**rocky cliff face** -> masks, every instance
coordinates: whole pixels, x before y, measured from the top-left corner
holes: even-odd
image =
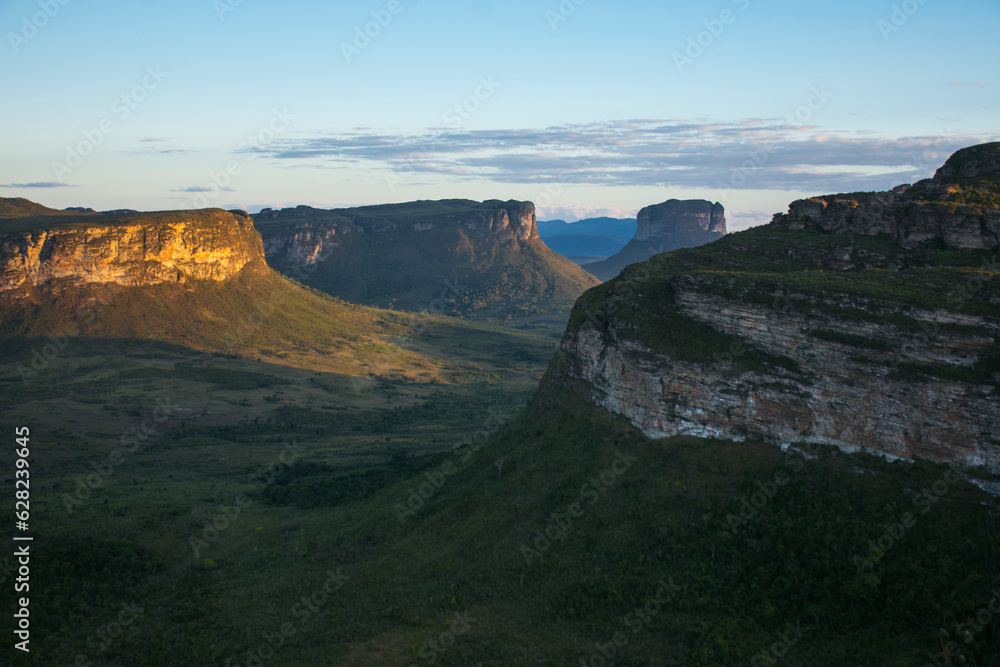
[[[456,227],[467,231],[474,239],[517,251],[525,242],[539,239],[534,206],[531,202],[501,201],[496,200],[480,203],[461,200],[450,200],[445,202],[416,202],[408,204],[326,210],[303,206],[279,210],[265,209],[255,216],[264,237],[265,252],[269,260],[289,266],[311,266],[329,257],[348,235],[361,236],[390,236],[396,238],[410,234],[421,234],[445,227]]]
[[[724,207],[718,203],[713,204],[704,200],[694,200],[682,201],[673,199],[663,203],[643,208],[637,216],[637,230],[634,238],[638,241],[650,242],[661,246],[667,251],[685,247],[693,247],[716,240],[727,233]]]
[[[827,231],[870,235],[885,234],[907,249],[929,241],[940,241],[949,247],[961,250],[995,249],[1000,245],[1000,210],[997,193],[997,144],[987,144],[958,151],[933,177],[912,185],[902,185],[888,192],[840,194],[801,200],[791,203],[788,214],[780,218],[796,225],[811,220]]]
[[[553,312],[567,313],[574,299],[596,281],[580,267],[548,249],[539,237],[534,206],[531,202],[446,200],[329,210],[302,206],[278,211],[265,209],[254,218],[263,238],[268,263],[276,269],[328,293],[353,303],[408,310],[437,312],[486,318],[542,315]]]
[[[770,225],[729,236],[709,246],[662,255],[626,270],[620,277],[581,297],[562,343],[569,374],[591,384],[593,402],[628,419],[652,438],[683,434],[736,440],[759,436],[784,445],[816,443],[907,459],[920,458],[1000,470],[1000,260],[988,225],[1000,211],[982,203],[978,214],[957,205],[950,214],[925,200],[911,200],[900,209],[879,209],[881,202],[905,196],[907,190],[948,192],[942,172],[975,180],[975,196],[986,202],[997,191],[978,186],[999,174],[963,167],[960,153],[932,181],[900,192],[873,194],[853,208],[829,196],[794,204],[789,215],[778,215]],[[933,220],[913,215],[911,206],[934,211]],[[968,180],[950,193],[970,197]]]
[[[0,294],[12,297],[22,296],[32,290],[57,292],[64,288],[100,284],[139,286],[200,280],[222,281],[232,277],[254,262],[264,267],[263,246],[251,220],[242,212],[214,210],[155,213],[114,216],[74,216],[57,224],[38,218],[23,218],[14,223],[0,223]]]
[[[696,247],[720,239],[727,233],[724,207],[718,203],[714,204],[705,200],[679,200],[673,199],[663,203],[643,208],[637,216],[637,227],[635,236],[621,251],[606,260],[586,265],[587,270],[599,278],[608,279],[616,275],[627,265],[642,261],[656,254],[683,248]]]

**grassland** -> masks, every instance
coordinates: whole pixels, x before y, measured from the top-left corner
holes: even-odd
[[[33,663],[115,665],[409,665],[580,664],[622,632],[618,664],[746,665],[780,640],[788,622],[804,628],[783,665],[913,665],[938,647],[938,632],[975,616],[1000,583],[998,503],[942,466],[901,464],[819,450],[806,457],[784,453],[771,445],[687,439],[651,441],[617,418],[587,405],[583,386],[544,383],[527,412],[521,412],[551,351],[551,342],[497,329],[466,337],[460,323],[428,333],[418,344],[455,351],[467,374],[450,384],[418,383],[399,378],[356,378],[204,353],[157,343],[81,340],[45,373],[25,385],[7,362],[0,383],[5,425],[32,428]],[[995,621],[962,647],[985,665],[998,664]],[[879,557],[869,547],[910,512],[915,522]],[[763,488],[767,502],[745,521],[745,503]],[[4,479],[3,510],[12,509],[12,482]],[[126,626],[118,626],[128,604],[142,608]],[[932,505],[922,494],[947,478]],[[333,573],[329,599],[316,594]],[[8,448],[2,470],[13,470]]]

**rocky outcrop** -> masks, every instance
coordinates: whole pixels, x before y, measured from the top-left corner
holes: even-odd
[[[115,284],[125,286],[143,286],[164,283],[182,283],[192,280],[222,281],[233,277],[250,264],[265,265],[261,239],[246,214],[212,209],[202,211],[71,217],[58,224],[35,218],[23,218],[10,230],[0,234],[0,295],[17,296],[32,290],[56,292],[68,287],[78,287],[94,284]]]
[[[704,362],[676,359],[623,334],[611,345],[602,333],[588,326],[569,332],[561,344],[574,360],[574,374],[592,384],[594,402],[625,417],[651,437],[689,435],[740,441],[752,433],[782,444],[811,443],[835,446],[847,451],[863,450],[896,458],[919,458],[986,467],[1000,473],[1000,397],[996,386],[934,378],[915,378],[899,371],[917,365],[963,367],[989,351],[1000,332],[1000,319],[976,317],[960,318],[964,326],[981,330],[974,333],[960,333],[940,328],[955,319],[949,312],[907,312],[938,334],[928,341],[890,324],[849,322],[817,313],[776,312],[772,309],[706,295],[693,286],[676,294],[679,309],[694,321],[708,325],[741,341]],[[737,362],[757,349],[793,361],[794,365],[748,369]],[[835,341],[840,333],[845,341],[861,335],[871,342],[870,348]],[[901,315],[898,305],[881,304],[880,313]]]
[[[634,240],[651,243],[664,248],[665,251],[686,247],[694,247],[719,239],[727,233],[724,207],[718,203],[713,204],[705,200],[691,200],[683,201],[672,199],[664,203],[644,208],[637,215],[637,229]]]
[[[301,206],[278,211],[266,208],[254,218],[263,237],[268,265],[317,289],[353,303],[405,310],[439,312],[490,319],[567,313],[577,296],[597,281],[577,265],[547,248],[539,236],[534,205],[530,202],[492,200],[481,202],[466,200],[440,200],[329,210]]]
[[[313,265],[328,258],[349,234],[379,236],[388,235],[397,237],[428,232],[446,226],[462,228],[476,239],[513,250],[519,249],[526,242],[540,239],[537,227],[534,205],[528,202],[490,200],[482,203],[462,200],[450,200],[443,202],[417,202],[406,204],[326,210],[305,206],[275,210],[267,208],[255,216],[263,235],[266,257],[277,265],[303,267]]]
[[[451,219],[458,225],[468,230],[478,237],[487,239],[512,249],[519,248],[523,242],[540,239],[537,227],[535,208],[533,203],[512,201],[504,202],[493,200],[487,201],[468,212],[454,215]]]
[[[939,241],[952,248],[963,250],[995,249],[1000,245],[1000,200],[996,189],[1000,160],[1000,143],[965,148],[954,155],[936,172],[935,176],[912,185],[899,186],[888,192],[839,194],[801,200],[791,203],[788,214],[780,214],[775,218],[797,225],[810,221],[831,232],[871,235],[885,234],[904,247],[913,248],[922,243]]]
[[[1000,208],[989,204],[998,193],[997,144],[958,153],[928,182],[868,196],[867,204],[850,205],[845,195],[797,202],[770,223],[697,249],[663,255],[634,266],[579,301],[562,342],[563,360],[555,367],[589,383],[594,403],[625,417],[651,437],[689,435],[740,441],[751,436],[788,446],[810,442],[893,457],[980,466],[1000,474],[1000,260],[989,229]],[[941,192],[950,208],[926,199],[906,198],[912,193]],[[933,211],[933,221],[914,212]],[[967,252],[940,252],[943,246]],[[975,203],[956,205],[955,197]]]
[[[683,248],[696,247],[722,238],[727,233],[724,207],[719,203],[712,203],[705,200],[680,200],[672,199],[663,203],[643,208],[637,216],[637,227],[635,236],[621,251],[605,260],[585,265],[588,271],[603,280],[616,276],[626,265],[642,261],[656,254]]]

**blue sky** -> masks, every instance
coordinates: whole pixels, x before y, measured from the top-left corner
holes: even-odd
[[[191,207],[338,206],[453,197],[535,200],[541,218],[633,215],[639,208],[674,197],[716,199],[726,205],[733,228],[764,222],[795,198],[835,191],[881,189],[929,176],[953,149],[1000,138],[1000,0],[850,0],[834,3],[746,0],[664,3],[598,0],[381,0],[358,2],[199,0],[145,1],[17,0],[0,3],[0,112],[0,196],[22,196],[55,207],[166,209]]]

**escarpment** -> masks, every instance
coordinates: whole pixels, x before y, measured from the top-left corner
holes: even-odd
[[[260,237],[246,213],[212,209],[199,211],[127,214],[114,216],[90,215],[51,217],[25,217],[0,221],[0,295],[11,299],[35,291],[56,294],[65,289],[107,284],[134,287],[199,280],[222,281],[232,278],[251,264],[262,270],[266,266]]]
[[[632,240],[616,254],[604,260],[586,265],[587,270],[599,278],[608,279],[616,275],[627,265],[645,260],[656,254],[683,248],[697,247],[717,240],[726,235],[727,231],[724,207],[718,203],[712,203],[705,200],[680,200],[672,199],[663,203],[643,208],[638,214],[636,232]]]
[[[577,265],[550,250],[539,237],[534,206],[531,202],[446,200],[327,210],[302,206],[279,210],[265,209],[255,216],[270,265],[316,288],[353,303],[415,311],[425,311],[507,321],[513,318],[566,314],[577,296],[598,281]]]
[[[779,444],[818,443],[905,459],[921,458],[1000,471],[1000,267],[995,237],[999,143],[959,151],[930,181],[866,196],[836,195],[797,202],[767,225],[729,236],[711,245],[658,255],[581,297],[562,342],[565,363],[555,366],[590,384],[593,402],[623,416],[653,438],[683,434],[736,440],[764,438]]]

